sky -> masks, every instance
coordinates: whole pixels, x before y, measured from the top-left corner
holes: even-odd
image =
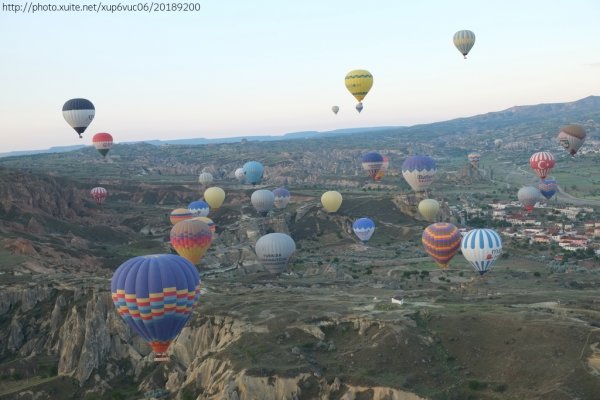
[[[7,11],[6,4],[27,4],[18,0],[0,0],[0,152],[92,143],[93,133],[110,132],[117,143],[155,139],[211,138],[250,135],[276,135],[292,132],[376,126],[404,126],[433,122],[497,111],[518,105],[574,101],[590,95],[600,95],[600,2],[596,0],[545,1],[527,0],[402,1],[308,0],[197,0],[201,7],[199,12],[56,12],[16,13]],[[77,96],[93,101],[97,114],[81,140],[63,119],[62,103]],[[368,69],[374,77],[374,85],[365,99],[361,115],[354,108],[356,101],[344,87],[344,76],[352,69]],[[476,42],[466,61],[452,43],[453,33],[466,28],[476,33]],[[40,4],[94,4],[94,0],[40,0]],[[334,104],[341,108],[336,116],[330,110]],[[105,0],[104,5],[117,5],[119,1]]]

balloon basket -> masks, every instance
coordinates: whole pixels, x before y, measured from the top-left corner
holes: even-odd
[[[166,354],[168,353],[155,353],[153,361],[156,362],[166,362],[170,361],[170,357]]]

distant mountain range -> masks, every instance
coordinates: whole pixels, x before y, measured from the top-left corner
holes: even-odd
[[[393,131],[406,130],[406,134],[417,134],[437,136],[441,134],[449,134],[459,132],[467,126],[484,126],[489,129],[497,129],[521,123],[533,123],[537,122],[555,126],[559,126],[586,119],[592,116],[600,122],[600,96],[590,96],[573,102],[517,106],[500,111],[427,124],[415,125],[410,127],[392,126],[340,129],[325,132],[311,131],[294,132],[280,135],[243,136],[211,139],[201,138],[165,140],[152,140],[143,142],[157,146],[166,145],[194,145],[228,143],[239,142],[243,140],[252,141],[272,141],[336,137],[369,133],[385,134],[386,131]],[[0,153],[0,157],[4,157],[74,151],[87,146],[81,145],[52,147],[45,150],[29,150]],[[140,143],[140,141],[124,142],[118,144],[125,144]]]

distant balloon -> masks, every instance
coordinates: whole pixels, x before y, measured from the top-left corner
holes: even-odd
[[[194,217],[204,217],[208,216],[210,212],[210,208],[207,202],[206,202],[202,200],[192,201],[188,206],[188,210],[192,213]]]
[[[337,114],[339,111],[339,106],[335,105],[337,106],[332,106],[332,108],[331,108],[333,112],[333,113],[337,115]]]
[[[383,156],[383,161],[382,165],[380,169],[377,173],[374,178],[375,181],[378,181],[382,179],[385,175],[386,174],[389,167],[389,157],[387,156]]]
[[[376,175],[381,169],[383,165],[384,159],[382,155],[377,152],[373,151],[367,153],[362,156],[362,166],[369,176],[375,180]]]
[[[258,259],[268,271],[275,274],[283,272],[286,268],[292,256],[296,250],[296,246],[294,241],[289,235],[282,233],[270,233],[263,236],[256,242],[255,251]]]
[[[106,199],[108,195],[108,193],[106,189],[102,187],[95,187],[91,189],[90,193],[91,197],[95,200],[98,205],[101,205]]]
[[[170,215],[170,221],[172,225],[174,225],[181,221],[192,218],[195,216],[193,212],[186,208],[177,208],[172,211]]]
[[[198,180],[200,184],[206,186],[213,182],[213,176],[211,173],[207,172],[202,172],[199,176]]]
[[[119,266],[112,276],[111,283],[112,300],[121,317],[128,325],[148,342],[156,356],[155,360],[168,360],[166,353],[171,342],[175,339],[191,316],[193,306],[199,298],[200,288],[200,277],[194,265],[187,260],[179,256],[170,254],[140,256],[130,259]]]
[[[200,220],[194,218],[181,221],[175,224],[170,231],[170,240],[172,247],[176,250],[178,254],[194,264],[198,264],[212,243],[212,232],[208,224]]]
[[[355,234],[364,244],[370,239],[373,234],[375,230],[375,224],[371,219],[367,218],[362,218],[355,220],[352,227]]]
[[[403,176],[412,189],[417,192],[426,190],[431,184],[436,173],[436,164],[434,160],[428,156],[418,155],[407,157],[407,159],[402,163],[402,172]]]
[[[471,264],[475,271],[482,275],[489,271],[492,267],[497,258],[502,254],[502,241],[500,235],[495,231],[491,229],[473,229],[466,233],[462,240],[461,247],[462,253],[465,258]]]
[[[326,191],[321,197],[321,202],[324,210],[329,213],[333,213],[338,211],[341,206],[343,200],[342,196],[339,192],[335,191]]]
[[[111,148],[113,144],[113,138],[111,134],[107,133],[96,133],[92,139],[93,144],[96,149],[101,155],[105,157]]]
[[[494,141],[494,145],[496,148],[500,148],[502,146],[503,142],[503,140],[501,139],[495,139]]]
[[[253,206],[259,214],[265,215],[273,208],[275,197],[272,191],[264,189],[260,189],[253,192],[251,196],[251,202]]]
[[[207,224],[209,227],[213,235],[213,239],[214,241],[216,230],[216,225],[213,220],[207,217],[203,217],[201,216],[199,217],[195,217],[191,219],[194,220],[198,220]]]
[[[261,182],[263,177],[264,169],[263,165],[259,162],[255,161],[250,161],[244,164],[243,169],[245,176],[245,183],[255,185]]]
[[[373,84],[373,77],[369,71],[365,70],[357,69],[359,70],[353,70],[348,73],[345,78],[345,85],[348,90],[355,98],[359,102],[356,107],[357,111],[360,113],[363,107],[362,105],[362,101],[370,90]]]
[[[562,128],[557,138],[560,145],[564,147],[568,151],[570,155],[574,156],[583,144],[585,140],[587,134],[584,128],[578,125],[572,124],[573,125],[568,125]]]
[[[225,192],[222,188],[218,187],[209,187],[204,192],[204,198],[206,202],[207,202],[211,209],[215,211],[219,209],[223,203],[225,198]]]
[[[81,98],[73,98],[64,103],[62,110],[63,116],[66,121],[78,134],[80,138],[82,138],[82,134],[90,124],[94,118],[95,114],[95,108],[91,101]]]
[[[531,212],[534,208],[535,205],[540,199],[541,194],[538,188],[530,186],[526,186],[519,189],[517,196],[520,203],[522,204],[526,211]]]
[[[478,168],[481,155],[478,153],[475,152],[468,154],[468,159],[470,164],[476,169]]]
[[[440,209],[440,204],[436,200],[432,199],[425,199],[421,201],[418,206],[418,209],[421,215],[428,221],[433,222],[435,219]]]
[[[441,268],[447,268],[450,261],[459,250],[461,242],[461,235],[457,228],[451,223],[440,222],[432,224],[425,228],[422,234],[422,242],[425,250]]]
[[[556,180],[552,179],[542,179],[538,185],[538,188],[540,192],[545,198],[549,200],[553,197],[557,190],[557,184]]]
[[[234,174],[236,179],[241,183],[243,183],[245,179],[245,174],[243,168],[237,168]]]
[[[533,154],[530,158],[529,162],[531,167],[538,176],[542,179],[546,178],[548,173],[555,165],[555,159],[552,153],[548,152],[538,152]]]
[[[475,42],[475,35],[472,31],[468,30],[462,30],[455,33],[453,37],[453,41],[455,46],[463,55],[466,60],[468,54],[472,48]]]
[[[272,191],[274,195],[274,204],[276,208],[281,209],[285,208],[289,202],[291,197],[290,193],[286,188],[280,187],[281,188],[277,188]]]

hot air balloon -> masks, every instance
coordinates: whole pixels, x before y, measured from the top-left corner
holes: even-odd
[[[187,260],[179,256],[170,254],[158,254],[137,257],[130,259],[119,266],[112,276],[111,285],[112,300],[122,319],[135,331],[149,343],[155,355],[155,361],[168,361],[166,353],[171,342],[175,339],[191,316],[193,306],[199,297],[200,287],[200,277],[194,265]]]
[[[578,125],[572,124],[566,126],[562,128],[557,138],[560,145],[564,147],[568,151],[570,155],[574,156],[583,144],[585,140],[586,136],[586,132],[584,128]]]
[[[251,196],[251,203],[258,213],[264,216],[272,209],[274,204],[275,198],[273,192],[265,189],[261,189],[253,192]]]
[[[324,210],[329,213],[333,213],[339,210],[343,200],[342,196],[339,192],[335,191],[326,191],[321,197],[321,202]]]
[[[402,165],[402,173],[404,178],[414,191],[425,191],[431,184],[436,173],[436,164],[434,160],[427,156],[419,155],[415,155],[407,158]]]
[[[545,198],[549,200],[553,197],[557,190],[557,184],[556,180],[552,179],[542,179],[538,185],[538,188],[540,192]]]
[[[211,173],[207,172],[202,172],[199,176],[198,180],[200,184],[206,186],[213,182],[213,176]]]
[[[337,114],[339,111],[339,106],[335,105],[333,107],[332,105],[331,111],[332,109],[333,113],[337,115]]]
[[[274,204],[276,208],[281,209],[285,208],[289,202],[291,197],[290,193],[286,188],[280,187],[281,188],[277,188],[272,191],[274,195]]]
[[[210,213],[210,209],[209,205],[205,201],[199,200],[191,202],[188,206],[188,210],[192,213],[194,217],[205,217]]]
[[[368,174],[371,178],[375,179],[375,177],[382,167],[384,160],[383,156],[377,152],[373,151],[365,154],[362,158],[362,167]]]
[[[263,165],[259,162],[255,161],[250,161],[244,164],[243,169],[245,176],[245,183],[255,185],[261,182],[263,177],[264,169]]]
[[[476,169],[478,168],[481,155],[478,153],[473,152],[473,153],[468,154],[468,160],[471,165]]]
[[[263,236],[256,242],[255,251],[258,259],[268,271],[275,274],[283,272],[286,268],[292,256],[296,250],[296,246],[294,241],[289,235],[282,233],[270,233]]]
[[[440,209],[440,204],[436,200],[432,199],[425,199],[421,201],[418,206],[418,209],[421,215],[428,221],[433,222],[435,219]]]
[[[92,139],[93,144],[96,149],[101,155],[105,157],[111,148],[113,144],[113,138],[111,134],[107,133],[96,133]]]
[[[459,250],[461,242],[461,235],[458,229],[451,223],[440,222],[432,224],[425,228],[422,235],[422,242],[425,250],[441,268],[447,268],[450,261]]]
[[[531,212],[536,204],[540,199],[541,194],[538,188],[531,186],[526,186],[519,189],[517,196],[519,201],[524,207],[526,211]]]
[[[462,240],[461,247],[462,253],[466,260],[471,264],[475,271],[482,275],[491,269],[495,261],[502,254],[502,241],[500,235],[495,231],[491,229],[473,229],[466,233]]]
[[[95,200],[98,205],[101,205],[106,199],[108,195],[108,193],[106,189],[102,187],[95,187],[91,189],[90,193],[91,197]]]
[[[241,183],[243,183],[245,179],[245,174],[243,168],[237,168],[234,173],[236,179]]]
[[[185,208],[177,208],[172,211],[170,215],[170,221],[172,225],[174,225],[181,221],[192,218],[195,216],[189,209]]]
[[[91,101],[81,98],[73,98],[64,103],[62,111],[65,120],[78,134],[80,138],[82,138],[82,134],[90,124],[94,118],[95,112],[95,108]]]
[[[215,211],[219,209],[223,203],[225,198],[225,191],[219,187],[210,187],[204,191],[204,198],[206,202],[207,202],[211,209]]]
[[[494,145],[496,148],[500,148],[502,146],[503,142],[503,140],[501,139],[495,139],[494,141]]]
[[[475,42],[475,35],[472,31],[468,30],[462,30],[455,33],[453,37],[453,41],[455,46],[463,55],[466,60],[467,55],[473,46]]]
[[[385,175],[389,167],[389,157],[387,156],[383,156],[383,162],[381,167],[377,173],[374,178],[375,181],[378,181],[382,179]]]
[[[369,71],[358,69],[357,70],[353,70],[348,73],[345,78],[345,85],[348,90],[356,99],[359,103],[357,104],[356,108],[359,113],[363,110],[362,101],[368,93],[371,88],[373,84],[373,77]]]
[[[370,239],[374,232],[375,228],[375,224],[370,218],[362,218],[358,219],[354,222],[352,227],[355,234],[364,244]]]
[[[549,171],[554,167],[555,163],[555,159],[552,153],[548,152],[538,152],[533,154],[530,158],[529,162],[531,167],[535,172],[541,179],[545,179]]]
[[[181,256],[185,258],[194,264],[198,263],[204,255],[212,243],[212,233],[208,224],[200,220],[194,218],[181,221],[174,225],[170,232],[170,241],[172,246],[177,252]]]
[[[199,217],[195,217],[191,219],[194,220],[198,220],[207,224],[209,227],[213,236],[213,241],[216,237],[216,225],[214,222],[214,221],[207,217],[203,217],[201,216]]]

